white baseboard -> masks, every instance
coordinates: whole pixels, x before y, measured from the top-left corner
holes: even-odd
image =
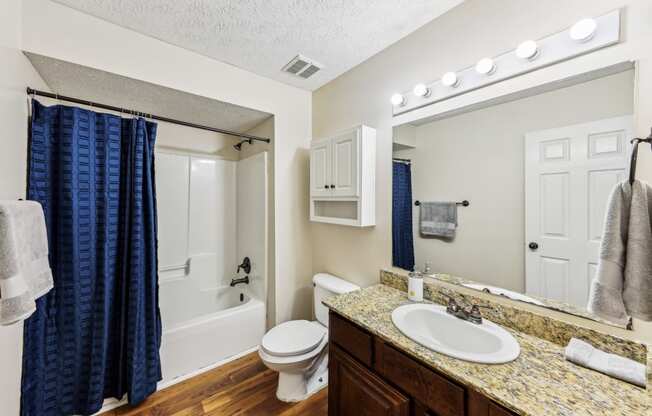
[[[179,383],[226,364],[258,350],[258,346],[256,346],[234,355],[226,358],[218,362],[178,377],[168,381],[162,381],[157,384],[157,391],[159,391]],[[106,399],[100,411],[95,414],[94,416],[98,415],[121,406],[127,404],[127,400],[125,399],[120,400],[113,398],[109,399]]]

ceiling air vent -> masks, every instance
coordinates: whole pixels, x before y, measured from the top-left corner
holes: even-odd
[[[283,71],[301,77],[305,79],[310,77],[320,70],[323,66],[316,62],[301,55],[298,55],[282,68]]]

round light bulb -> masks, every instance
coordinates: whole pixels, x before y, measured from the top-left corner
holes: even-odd
[[[482,75],[490,75],[495,72],[496,68],[494,61],[490,58],[483,58],[477,63],[475,68],[476,72]]]
[[[539,49],[537,43],[532,40],[528,40],[523,42],[517,47],[516,52],[517,57],[521,59],[533,60],[537,57],[539,53]]]
[[[396,93],[391,96],[391,104],[394,106],[401,106],[405,105],[405,98],[402,94]]]
[[[424,98],[429,96],[431,92],[430,88],[428,88],[425,84],[421,83],[420,83],[416,85],[415,86],[413,90],[414,95],[418,97],[424,97]]]
[[[569,33],[570,38],[575,41],[580,42],[586,42],[593,38],[597,29],[597,23],[594,19],[590,18],[586,18],[579,21],[572,26]]]
[[[455,72],[446,72],[442,77],[441,81],[444,86],[449,87],[457,87],[459,84],[459,80]]]

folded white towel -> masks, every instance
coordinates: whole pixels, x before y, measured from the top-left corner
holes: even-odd
[[[577,364],[642,387],[646,387],[646,366],[636,361],[605,352],[594,347],[590,344],[576,338],[572,338],[565,349],[565,358],[569,361]]]
[[[8,325],[23,320],[30,316],[35,311],[35,299],[46,293],[53,287],[53,281],[48,259],[48,246],[47,235],[43,211],[39,203],[32,201],[0,201],[0,325]]]

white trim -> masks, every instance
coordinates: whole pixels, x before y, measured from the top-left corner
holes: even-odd
[[[222,360],[216,363],[199,369],[192,372],[165,382],[159,382],[157,385],[157,392],[209,371],[229,363],[245,356],[253,352],[258,351],[259,346],[256,346]],[[102,407],[94,416],[99,415],[102,413],[112,410],[128,403],[126,399],[119,400],[112,398],[110,399],[106,399]]]

